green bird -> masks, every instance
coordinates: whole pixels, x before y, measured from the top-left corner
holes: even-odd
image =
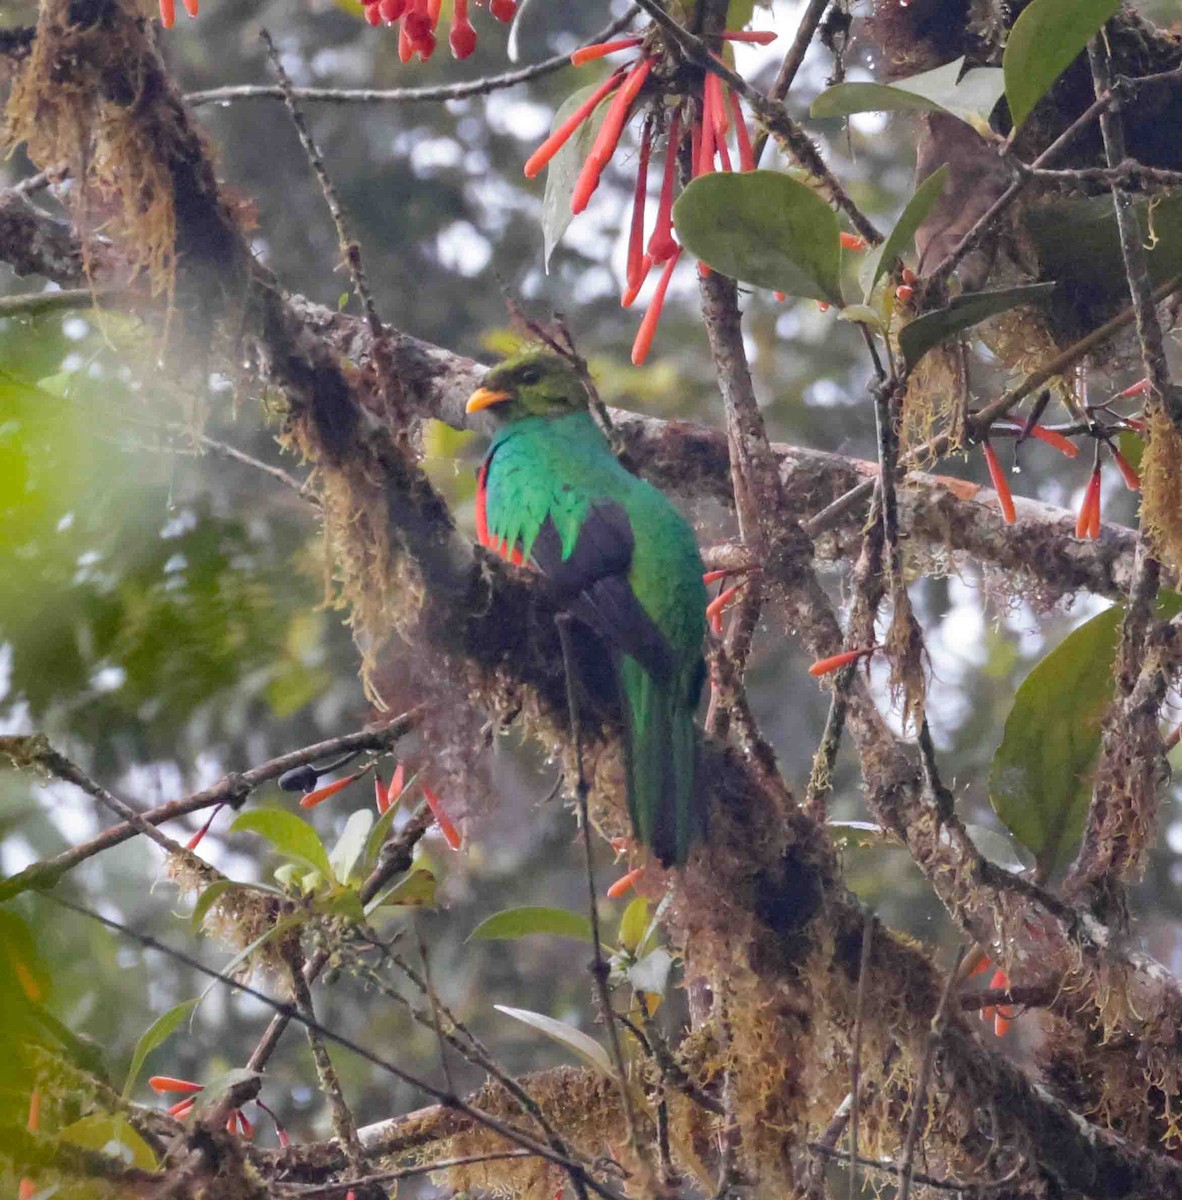
[[[666,865],[683,864],[693,844],[706,835],[706,806],[695,790],[697,743],[693,718],[706,674],[703,655],[706,597],[701,558],[693,531],[665,495],[621,466],[589,410],[587,393],[574,367],[557,354],[530,348],[496,365],[467,403],[468,414],[486,410],[498,426],[478,474],[476,509],[478,540],[514,562],[529,565],[547,578],[570,613],[599,643],[580,657],[589,667],[609,665],[625,729],[627,800],[635,836]]]

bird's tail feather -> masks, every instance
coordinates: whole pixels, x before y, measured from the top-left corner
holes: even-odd
[[[697,793],[695,785],[697,746],[692,709],[676,679],[662,685],[632,658],[624,657],[619,668],[626,729],[628,804],[635,835],[667,866],[683,864],[695,842],[705,837],[706,830],[706,803]]]

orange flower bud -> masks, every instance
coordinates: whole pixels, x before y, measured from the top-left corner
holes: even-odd
[[[914,287],[908,284],[904,284],[897,287],[895,291],[896,299],[903,304],[909,303],[914,294]]]
[[[649,352],[663,306],[671,275],[681,255],[681,247],[677,247],[675,253],[667,260],[659,283],[639,328],[633,345],[631,357],[633,364],[639,366],[645,361]]]
[[[578,67],[590,62],[598,60],[613,53],[640,45],[642,41],[642,37],[628,37],[622,39],[594,44],[582,47],[571,54],[570,59],[572,66]]]
[[[457,851],[461,848],[462,840],[459,832],[448,816],[438,796],[428,785],[423,783],[423,791],[424,797],[440,830],[451,849]]]
[[[765,46],[776,40],[779,35],[772,31],[728,31],[719,35],[721,40],[761,45]]]
[[[1017,518],[1011,491],[1003,469],[996,455],[988,441],[982,443],[982,448],[993,485],[998,497],[999,504],[1005,523],[1013,524]]]
[[[1132,465],[1114,445],[1109,444],[1109,450],[1127,488],[1131,491],[1140,491],[1141,485],[1141,480],[1138,472]]]
[[[203,1085],[195,1082],[174,1077],[164,1076],[151,1076],[148,1081],[150,1087],[155,1091],[162,1094],[173,1093],[195,1093],[203,1090]]]
[[[868,245],[866,239],[858,235],[844,231],[840,233],[840,243],[843,248],[850,251],[863,251],[867,249]]]
[[[870,647],[842,652],[816,661],[809,668],[809,673],[815,677],[820,677],[829,674],[873,653],[878,647]]]
[[[344,789],[367,773],[362,770],[306,794],[300,799],[300,806],[306,809],[311,809]]]
[[[175,0],[159,0],[159,9],[161,22],[164,28],[172,28],[175,23]]]
[[[636,868],[627,873],[615,882],[607,889],[606,896],[610,899],[616,899],[625,894],[633,888],[639,878],[644,873],[644,868]]]

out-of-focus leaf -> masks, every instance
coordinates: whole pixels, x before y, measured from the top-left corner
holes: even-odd
[[[1099,750],[1100,728],[1113,694],[1113,666],[1123,608],[1115,605],[1078,627],[1032,669],[1017,691],[1000,744],[993,757],[989,782],[991,803],[1003,823],[1046,872],[1064,865],[1082,834],[1090,800],[1092,770]],[[1169,618],[1182,609],[1182,597],[1164,591],[1159,600],[1159,616]]]
[[[1055,198],[1025,209],[1022,220],[1034,246],[1041,276],[1062,282],[1072,296],[1078,292],[1087,303],[1102,300],[1127,302],[1127,287],[1111,195],[1083,198]],[[1182,271],[1182,196],[1157,197],[1152,205],[1144,199],[1133,202],[1145,250],[1150,282],[1155,286]]]
[[[362,922],[366,916],[360,895],[355,889],[342,887],[319,897],[313,907],[318,914],[342,917],[352,922]]]
[[[257,1072],[244,1068],[234,1068],[217,1077],[200,1092],[194,1096],[194,1111],[207,1110],[223,1097],[232,1088],[240,1084],[259,1077]]]
[[[129,1100],[144,1062],[149,1054],[171,1036],[182,1023],[191,1015],[198,1003],[198,999],[190,999],[171,1008],[154,1021],[137,1041],[122,1094],[123,1100]]]
[[[485,919],[470,934],[468,940],[510,940],[540,934],[554,935],[589,942],[593,941],[590,920],[583,914],[569,910],[551,907],[526,906],[504,910]]]
[[[895,261],[913,247],[916,232],[939,197],[947,183],[950,168],[944,164],[927,177],[919,186],[911,197],[893,228],[880,247],[870,253],[863,269],[866,296],[869,297],[881,276],[891,269]]]
[[[899,344],[909,367],[914,367],[927,351],[954,335],[1017,306],[1047,297],[1056,285],[1052,281],[1013,287],[997,291],[972,293],[957,297],[946,307],[925,313],[903,326],[899,334]]]
[[[1087,43],[1120,8],[1120,0],[1033,0],[1017,18],[1008,36],[1003,56],[1005,92],[1014,126],[1021,125],[1040,99],[1062,73],[1086,47]]]
[[[553,252],[572,220],[571,197],[579,175],[605,117],[611,96],[604,99],[547,164],[541,219],[544,247],[544,262],[547,269]],[[552,129],[557,129],[600,85],[595,84],[578,90],[566,99],[554,115]]]
[[[372,913],[382,907],[434,907],[436,901],[437,879],[432,871],[422,867],[417,867],[395,885],[371,901],[366,907],[366,913]]]
[[[346,885],[354,869],[364,853],[369,835],[374,821],[373,816],[368,809],[358,809],[350,815],[339,839],[329,855],[329,863],[335,877],[342,885]]]
[[[618,940],[621,948],[631,954],[635,954],[644,938],[650,922],[650,907],[646,898],[638,895],[630,902],[621,918],[618,933]]]
[[[249,810],[239,815],[230,828],[230,833],[245,832],[257,833],[271,843],[279,853],[299,861],[319,872],[327,879],[335,878],[326,850],[317,832],[308,822],[286,810],[275,808]]]
[[[693,254],[726,276],[762,287],[840,305],[840,231],[837,217],[828,204],[808,186],[780,172],[759,170],[741,173],[714,173],[694,179],[674,203],[674,222],[680,240]]]
[[[959,78],[965,60],[962,56],[954,62],[917,75],[883,84],[864,82],[848,82],[837,84],[818,95],[811,106],[810,115],[815,118],[841,117],[868,111],[944,111],[974,126],[984,125],[1005,88],[1003,70],[996,68],[974,68]]]
[[[575,1053],[579,1058],[608,1077],[613,1075],[612,1065],[607,1052],[600,1044],[580,1030],[564,1022],[540,1013],[498,1004],[493,1006],[496,1010],[539,1031],[552,1040]]]
[[[973,843],[984,856],[997,865],[1008,871],[1017,872],[1028,868],[1033,864],[1030,856],[1007,835],[996,830],[974,823],[968,823],[965,827]]]
[[[673,963],[672,955],[667,951],[659,948],[648,954],[630,967],[627,972],[628,979],[634,990],[663,996],[666,990],[668,979]]]
[[[847,305],[838,311],[837,316],[839,320],[866,325],[870,329],[876,332],[882,332],[884,328],[882,316],[877,309],[870,305],[858,303]]]
[[[59,1131],[57,1136],[63,1141],[91,1150],[108,1153],[123,1159],[127,1164],[146,1170],[154,1170],[157,1165],[156,1157],[150,1147],[122,1116],[103,1113],[93,1113],[70,1124]]]

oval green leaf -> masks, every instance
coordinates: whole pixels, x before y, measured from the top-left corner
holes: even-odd
[[[865,293],[868,300],[880,277],[892,268],[895,261],[913,247],[916,232],[938,199],[947,182],[950,169],[946,163],[925,178],[907,204],[890,233],[880,247],[872,252],[863,269],[863,278],[865,282]]]
[[[327,879],[335,878],[325,847],[315,829],[306,821],[284,809],[270,808],[252,810],[239,815],[232,824],[230,832],[254,832],[269,841],[279,853],[299,861],[319,872]]]
[[[195,998],[183,1002],[171,1008],[154,1021],[137,1041],[122,1094],[124,1101],[129,1099],[145,1060],[150,1053],[164,1042],[190,1015],[200,1001]]]
[[[989,115],[1004,91],[1004,74],[1000,68],[977,68],[970,70],[961,78],[964,61],[963,56],[953,62],[929,71],[885,84],[862,82],[848,82],[835,85],[818,95],[811,106],[810,115],[818,119],[847,116],[868,111],[904,112],[909,111],[945,111],[961,120],[978,127],[988,122]]]
[[[954,335],[1021,304],[1044,298],[1057,286],[1053,281],[1019,286],[997,291],[972,293],[957,297],[948,306],[923,314],[902,327],[899,334],[899,344],[909,369],[914,367],[928,350]]]
[[[613,1074],[611,1062],[606,1051],[600,1044],[580,1030],[564,1022],[536,1012],[500,1005],[493,1005],[496,1010],[537,1030],[552,1040],[572,1051],[586,1063],[610,1078]]]
[[[533,935],[544,934],[565,937],[590,943],[593,937],[589,919],[583,914],[569,910],[549,907],[531,907],[527,906],[505,910],[488,917],[474,929],[467,940],[511,940]]]
[[[837,217],[828,204],[808,186],[780,172],[758,170],[753,172],[708,174],[692,181],[674,204],[673,217],[679,239],[694,255],[724,275],[756,286],[840,305],[840,233]]]
[[[1035,856],[1037,864],[1048,873],[1065,864],[1082,834],[1090,802],[1092,770],[1099,750],[1101,725],[1113,694],[1113,666],[1123,608],[1115,605],[1078,627],[1034,667],[1018,689],[990,770],[990,801],[1010,833]],[[1169,619],[1182,609],[1182,597],[1163,591],[1159,600],[1158,616]]]
[[[574,187],[610,104],[610,97],[606,97],[559,150],[547,165],[541,219],[544,248],[544,263],[547,270],[553,252],[573,218],[570,203]],[[598,83],[578,90],[567,98],[555,113],[552,124],[552,131],[558,128],[595,90]]]
[[[374,822],[373,817],[368,809],[359,809],[350,814],[343,831],[329,856],[329,862],[336,880],[343,885],[347,885],[350,876],[365,851],[369,835]]]
[[[1086,47],[1088,42],[1120,8],[1120,0],[1034,0],[1020,14],[1009,34],[1003,56],[1005,92],[1014,126],[1021,125],[1048,89]]]

